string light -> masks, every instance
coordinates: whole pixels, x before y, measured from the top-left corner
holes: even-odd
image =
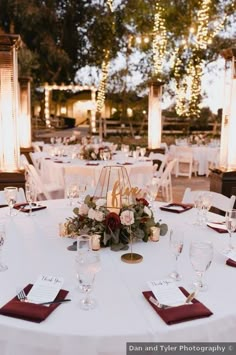
[[[157,2],[156,6],[156,10],[154,18],[154,25],[153,32],[154,36],[153,43],[153,50],[154,56],[153,54],[154,64],[154,75],[158,77],[160,77],[162,73],[163,69],[163,65],[166,52],[167,40],[167,33],[165,25],[165,21],[163,17],[163,12],[164,10],[162,6]]]
[[[102,72],[101,79],[99,86],[97,98],[97,103],[96,101],[97,107],[97,112],[100,113],[101,113],[103,106],[104,106],[106,89],[107,83],[108,74],[110,62],[110,51],[111,50],[107,49],[103,52],[105,52],[104,58],[102,64],[102,69],[101,67]],[[113,0],[107,0],[107,4],[110,11],[111,12],[113,12]]]

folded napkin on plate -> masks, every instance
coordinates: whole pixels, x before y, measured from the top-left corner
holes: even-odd
[[[24,212],[29,213],[30,211],[29,205],[26,201],[26,203],[19,203],[14,205],[14,209],[21,210],[21,212]],[[48,207],[46,206],[39,205],[35,204],[32,204],[32,211],[36,211],[40,210],[45,209]]]
[[[21,302],[16,296],[6,304],[0,309],[0,314],[7,316],[21,319],[34,322],[39,323],[46,319],[60,304],[52,304],[49,306],[40,305],[26,302]],[[69,291],[63,290],[62,288],[59,292],[55,300],[60,300],[65,298]],[[23,289],[27,295],[33,285],[29,284]]]
[[[223,222],[209,222],[208,221],[207,226],[216,231],[219,233],[228,233],[226,226]]]
[[[191,204],[175,203],[170,203],[170,204],[163,206],[160,207],[161,210],[177,213],[181,213],[189,210],[194,206]]]
[[[98,166],[100,164],[98,163],[86,163],[87,166]]]
[[[227,265],[232,267],[236,267],[236,261],[235,261],[231,259],[227,259],[226,262]]]
[[[214,314],[203,304],[197,300],[193,299],[191,304],[185,304],[180,306],[172,307],[164,309],[159,308],[150,301],[149,299],[151,296],[155,298],[154,294],[150,291],[144,291],[143,294],[146,299],[162,319],[165,323],[169,325],[178,323],[195,319],[212,316],[210,315]],[[183,287],[179,287],[183,294],[187,297],[189,294]]]

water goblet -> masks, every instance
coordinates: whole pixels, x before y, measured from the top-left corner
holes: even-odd
[[[2,248],[4,244],[6,236],[5,229],[5,225],[1,223],[0,224],[0,272],[2,271],[6,271],[8,269],[7,265],[5,265],[2,261]]]
[[[207,192],[202,195],[202,223],[207,223],[208,219],[207,218],[207,213],[211,207],[212,205],[212,194]]]
[[[97,302],[92,298],[91,298],[90,294],[93,288],[95,277],[97,273],[101,269],[100,260],[100,256],[99,252],[88,251],[88,252],[81,254],[77,254],[76,259],[76,272],[79,288],[81,292],[86,295],[80,300],[80,307],[84,310],[89,310],[94,308]]]
[[[77,237],[77,254],[84,254],[90,251],[91,251],[91,236],[87,235],[88,234],[84,234]]]
[[[198,291],[206,291],[207,289],[207,284],[203,283],[202,279],[206,271],[210,267],[213,257],[213,246],[211,242],[207,241],[192,241],[190,247],[189,255],[192,266],[196,274],[197,278],[198,279],[194,282],[195,290]]]
[[[194,206],[197,210],[197,216],[196,221],[192,224],[197,225],[201,225],[202,223],[202,219],[201,214],[203,201],[202,198],[202,194],[196,194],[194,198]]]
[[[225,219],[226,223],[226,227],[229,235],[229,239],[228,248],[230,250],[234,249],[234,247],[232,243],[232,233],[236,231],[236,209],[234,209],[226,211]]]
[[[170,230],[169,241],[169,245],[173,255],[174,255],[175,259],[175,267],[174,269],[169,276],[176,281],[180,281],[182,277],[178,270],[178,261],[179,257],[182,252],[184,244],[184,233],[183,231],[179,229],[174,229],[176,230]]]
[[[35,187],[32,182],[26,182],[25,185],[25,191],[26,199],[29,205],[29,213],[25,215],[30,217],[35,215],[32,211],[32,206],[34,202],[35,204],[36,199],[36,195],[37,195]]]
[[[4,192],[5,198],[9,207],[9,214],[11,217],[15,215],[13,208],[14,208],[14,204],[16,203],[17,199],[18,188],[17,187],[13,187],[9,186],[11,187],[6,187],[4,188]]]

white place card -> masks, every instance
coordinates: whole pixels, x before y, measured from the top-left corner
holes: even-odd
[[[156,298],[160,304],[171,306],[176,306],[185,303],[186,299],[184,295],[180,290],[176,284],[176,283],[171,280],[167,279],[163,279],[165,280],[149,281],[148,280],[148,285]]]
[[[181,211],[185,208],[183,206],[173,205],[169,206],[164,206],[164,207],[169,209],[179,211]]]
[[[49,302],[54,301],[62,286],[64,282],[64,279],[60,277],[57,277],[45,275],[40,275],[36,282],[34,284],[27,296],[28,301],[33,303],[37,303]]]

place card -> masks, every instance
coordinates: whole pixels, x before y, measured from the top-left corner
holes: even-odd
[[[164,305],[173,306],[177,306],[185,303],[186,299],[184,295],[180,290],[176,283],[171,280],[167,279],[162,279],[164,280],[151,281],[147,281],[148,285],[156,298],[160,304]]]
[[[57,277],[45,275],[40,275],[36,282],[34,284],[27,296],[27,298],[29,302],[39,304],[39,303],[48,302],[54,301],[57,295],[61,289],[64,282],[64,279],[60,277]]]

